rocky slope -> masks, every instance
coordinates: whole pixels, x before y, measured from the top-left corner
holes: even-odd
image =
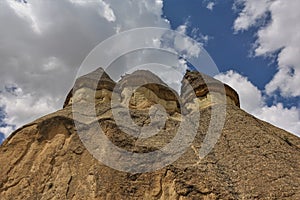
[[[74,123],[72,107],[74,103],[90,103],[91,96],[95,98],[96,121],[87,116],[77,119],[82,126],[86,128],[87,133],[94,133],[91,124],[99,123],[105,134],[114,145],[132,152],[145,153],[153,151],[162,147],[169,143],[175,135],[181,120],[181,109],[176,92],[168,89],[158,77],[146,71],[138,71],[133,74],[137,78],[124,77],[115,89],[116,84],[100,69],[78,79],[66,100],[63,109],[39,119],[15,131],[0,147],[0,199],[119,199],[222,199],[300,199],[300,139],[295,136],[258,119],[250,115],[239,108],[238,96],[234,90],[209,77],[193,72],[187,72],[183,85],[183,89],[189,81],[195,91],[196,99],[190,95],[191,91],[187,90],[180,95],[185,101],[184,103],[198,102],[200,113],[200,124],[195,138],[186,151],[176,162],[153,172],[139,173],[132,173],[115,170],[105,165],[93,157],[82,143],[77,132],[77,127]],[[162,105],[167,112],[167,120],[161,131],[156,135],[142,140],[130,135],[125,134],[117,125],[111,110],[111,98],[114,91],[118,91],[121,105],[129,105],[131,115],[137,125],[142,126],[150,123],[149,114],[150,107],[158,103]],[[226,111],[225,124],[218,142],[210,153],[205,158],[199,158],[198,152],[209,126],[212,109],[223,111],[224,107]],[[147,81],[159,82],[161,84],[147,84],[140,88],[132,94],[134,84],[148,83]],[[221,98],[220,94],[226,94],[225,102]],[[206,83],[211,82],[209,92]],[[102,73],[102,79],[98,80]]]

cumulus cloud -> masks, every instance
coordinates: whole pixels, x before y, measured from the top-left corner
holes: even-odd
[[[5,113],[9,114],[3,121],[7,126],[0,128],[0,132],[4,133],[7,137],[10,132],[12,132],[15,127],[19,127],[25,123],[28,123],[32,121],[36,118],[46,113],[49,113],[55,109],[54,105],[58,102],[52,102],[56,99],[49,95],[41,97],[37,97],[36,95],[29,93],[24,93],[20,87],[14,85],[12,90],[10,86],[5,89],[0,98],[0,106],[5,108]],[[58,99],[55,100],[58,101]]]
[[[15,12],[15,14],[22,18],[30,23],[32,28],[36,33],[40,33],[41,31],[39,26],[38,21],[35,15],[34,15],[31,3],[19,1],[9,1],[8,4]]]
[[[117,21],[115,15],[113,11],[110,7],[111,6],[102,0],[88,0],[90,1],[82,0],[68,0],[71,2],[76,5],[82,6],[86,6],[90,8],[91,8],[95,7],[99,9],[98,12],[99,15],[103,17],[107,20],[111,22]]]
[[[296,107],[286,108],[284,107],[282,103],[277,103],[277,104],[270,107],[266,106],[263,107],[260,113],[256,114],[259,118],[268,122],[284,129],[291,132],[297,134],[300,138],[300,122],[299,111]]]
[[[264,105],[264,100],[261,91],[256,87],[245,77],[234,71],[231,70],[223,74],[216,75],[215,78],[229,85],[237,91],[239,95],[241,104],[241,108],[242,108],[251,113],[251,114],[259,112],[259,111]]]
[[[284,107],[282,103],[276,103],[275,105],[269,106],[267,105],[265,100],[266,98],[260,90],[255,86],[245,77],[236,72],[230,70],[230,71],[215,76],[215,78],[229,85],[233,88],[239,93],[241,105],[241,108],[253,115],[276,126],[286,130],[300,136],[300,118],[299,114],[300,114],[299,110],[295,107],[288,108]]]
[[[237,18],[234,23],[234,30],[237,31],[243,31],[248,29],[252,26],[256,25],[259,21],[263,19],[267,16],[267,12],[272,0],[235,0],[234,8],[238,10],[238,7],[243,7]]]
[[[14,131],[14,127],[10,126],[5,126],[7,127],[0,127],[0,143],[3,141],[1,140],[7,137]]]
[[[161,0],[135,0],[131,1],[107,0],[78,1],[70,0],[53,1],[49,0],[42,1],[38,0],[18,1],[4,0],[0,2],[0,58],[1,62],[0,73],[0,106],[4,106],[6,115],[4,121],[12,126],[1,128],[0,132],[5,132],[6,136],[11,132],[10,128],[14,126],[18,127],[30,121],[35,118],[61,108],[64,99],[70,88],[72,87],[77,70],[83,60],[86,56],[97,44],[116,33],[133,28],[149,26],[162,27],[169,28],[169,22],[165,19],[161,17],[163,4]],[[4,88],[15,87],[17,93],[13,94]]]
[[[202,44],[195,40],[191,38],[185,36],[187,32],[188,24],[188,22],[185,23],[185,24],[178,26],[176,30],[179,34],[175,36],[174,41],[174,46],[172,46],[172,50],[173,48],[178,52],[182,52],[185,56],[190,58],[193,57],[198,57],[201,52],[201,48]]]
[[[267,94],[272,95],[277,89],[283,97],[293,97],[300,96],[300,86],[299,88],[300,80],[300,37],[298,33],[300,32],[300,14],[299,10],[300,6],[300,1],[290,0],[236,0],[243,8],[240,12],[238,17],[235,21],[234,26],[234,31],[241,31],[246,30],[253,26],[260,25],[259,21],[264,20],[266,16],[270,15],[270,20],[257,31],[257,38],[254,50],[255,56],[269,56],[279,52],[277,57],[278,71],[270,82],[265,87]]]
[[[216,6],[217,2],[216,0],[203,0],[202,3],[204,7],[211,11],[213,11],[215,6]]]
[[[206,7],[208,9],[212,11],[214,9],[215,3],[216,2],[209,2]]]

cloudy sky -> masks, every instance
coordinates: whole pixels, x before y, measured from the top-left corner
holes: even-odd
[[[98,44],[113,35],[123,31],[141,27],[162,27],[182,31],[191,37],[202,42],[204,46],[217,65],[220,72],[216,78],[228,84],[238,91],[243,109],[257,117],[289,131],[300,136],[300,55],[300,11],[300,1],[290,0],[228,0],[224,1],[206,0],[87,0],[0,0],[0,80],[0,141],[7,136],[15,129],[41,116],[61,108],[66,95],[72,86],[79,66],[89,52]]]

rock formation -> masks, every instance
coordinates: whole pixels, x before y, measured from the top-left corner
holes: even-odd
[[[182,83],[181,95],[170,89],[155,75],[146,71],[138,71],[129,76],[124,76],[117,84],[100,68],[95,71],[78,79],[66,99],[63,109],[36,120],[15,131],[0,147],[0,199],[7,200],[14,199],[60,199],[125,199],[176,199],[180,200],[195,199],[300,199],[300,139],[293,135],[258,119],[240,109],[238,95],[233,89],[211,78],[196,72],[187,72]],[[73,118],[73,107],[74,103],[86,105],[92,98],[94,102],[97,119],[91,119],[88,115],[75,119],[87,130],[87,134],[94,133],[91,124],[99,123],[105,134],[114,145],[131,152],[145,153],[154,151],[161,148],[169,143],[175,135],[181,120],[181,107],[178,99],[183,100],[183,104],[198,102],[200,113],[200,124],[195,138],[180,158],[174,162],[156,171],[143,173],[131,173],[112,169],[94,158],[80,140]],[[124,133],[117,125],[112,112],[111,99],[114,94],[118,95],[121,103],[119,114],[122,114],[122,106],[129,105],[130,114],[136,125],[141,126],[151,123],[149,112],[152,105],[159,104],[167,111],[167,119],[162,129],[157,135],[141,139]],[[225,124],[221,135],[212,151],[205,158],[199,158],[199,149],[208,129],[211,116],[212,108],[220,111],[225,108],[226,112]],[[188,83],[193,87],[196,98],[191,95],[190,90],[185,88]],[[134,86],[142,86],[134,90]],[[156,83],[145,84],[151,81]]]
[[[104,71],[102,68],[99,68],[93,72],[78,78],[76,81],[74,86],[67,96],[66,100],[65,100],[63,108],[70,105],[75,101],[76,102],[85,101],[91,99],[91,95],[93,95],[93,91],[96,91],[95,97],[96,101],[99,101],[105,103],[110,102],[111,96],[111,94],[116,84]],[[75,99],[72,97],[76,96],[76,98]]]

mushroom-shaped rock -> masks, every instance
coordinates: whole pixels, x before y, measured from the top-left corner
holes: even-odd
[[[98,68],[98,69],[86,75],[79,77],[76,81],[73,88],[71,90],[68,94],[63,107],[64,108],[73,104],[73,102],[78,102],[94,100],[105,102],[109,102],[110,101],[112,92],[116,84],[102,68]]]
[[[165,84],[160,78],[151,72],[147,70],[139,70],[130,74],[123,76],[119,82],[116,88],[115,92],[120,94],[122,104],[126,106],[127,104],[131,108],[146,109],[150,107],[155,104],[160,104],[165,108],[167,112],[173,112],[178,111],[178,97],[177,92],[172,89]]]
[[[230,104],[240,107],[239,97],[236,91],[229,86],[209,76],[199,72],[195,71],[189,71],[188,69],[182,81],[181,96],[184,100],[186,104],[187,103],[194,101],[193,97],[197,96],[197,100],[201,109],[208,107],[215,104]],[[190,88],[193,88],[192,92]],[[191,86],[192,87],[188,87],[188,85]],[[191,94],[194,93],[194,95]]]

